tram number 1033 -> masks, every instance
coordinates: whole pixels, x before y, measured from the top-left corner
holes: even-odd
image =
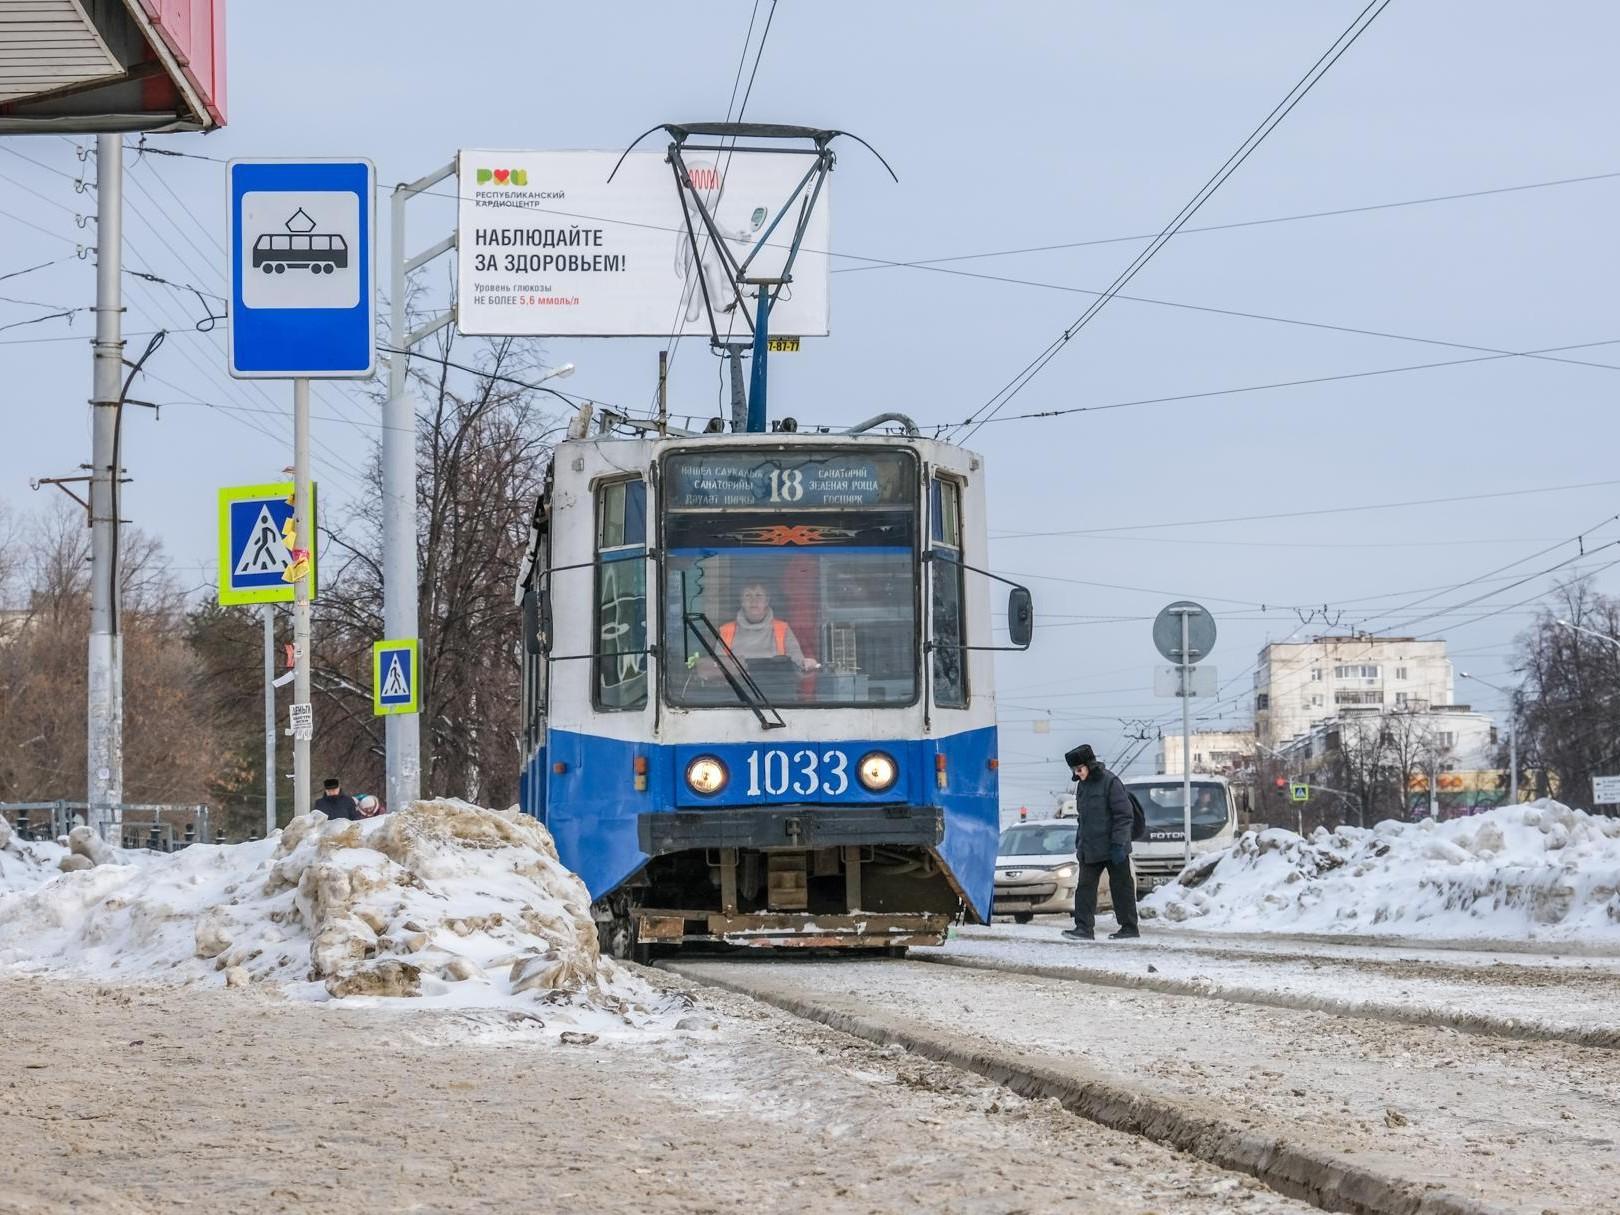
[[[747,796],[783,796],[789,792],[801,797],[818,796],[839,797],[851,789],[850,762],[848,755],[838,750],[817,751],[807,748],[796,750],[775,749],[751,752],[747,759],[748,779]]]

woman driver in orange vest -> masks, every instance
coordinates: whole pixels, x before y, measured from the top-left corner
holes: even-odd
[[[762,583],[750,583],[743,586],[740,609],[736,618],[720,626],[720,637],[733,654],[744,660],[772,657],[788,657],[801,671],[815,671],[821,665],[814,659],[806,657],[790,625],[774,616],[767,588]]]

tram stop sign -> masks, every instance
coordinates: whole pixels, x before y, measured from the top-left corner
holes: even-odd
[[[1217,631],[1213,617],[1205,608],[1193,601],[1177,601],[1164,608],[1155,619],[1152,630],[1153,640],[1158,652],[1166,659],[1175,663],[1182,663],[1182,622],[1184,615],[1187,622],[1187,645],[1190,652],[1185,659],[1188,664],[1195,664],[1210,655],[1216,640]]]

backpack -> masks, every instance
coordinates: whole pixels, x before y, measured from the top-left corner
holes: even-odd
[[[1121,782],[1131,803],[1133,820],[1131,837],[1133,842],[1139,842],[1146,839],[1148,834],[1145,813],[1139,800],[1133,791]],[[1116,780],[1121,779],[1115,775]]]

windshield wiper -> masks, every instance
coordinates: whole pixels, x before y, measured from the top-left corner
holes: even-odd
[[[786,728],[785,721],[713,623],[704,612],[687,610],[684,614],[685,624],[720,670],[738,698],[753,711],[764,729]],[[729,662],[722,659],[716,643],[725,654]]]

